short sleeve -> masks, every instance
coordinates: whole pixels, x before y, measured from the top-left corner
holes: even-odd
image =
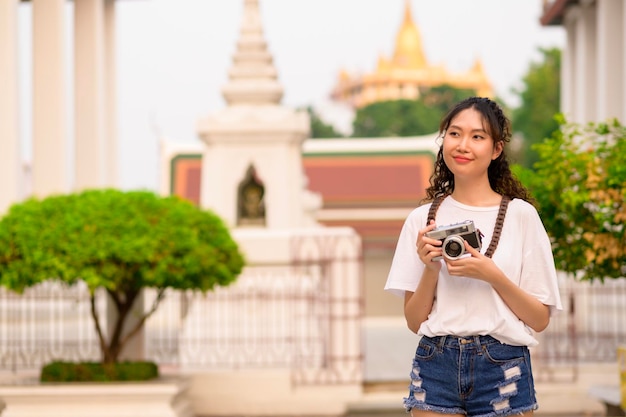
[[[523,267],[521,272],[520,287],[535,297],[544,304],[549,306],[552,313],[556,310],[562,310],[560,295],[558,287],[558,280],[551,245],[549,237],[537,212],[530,204],[524,212],[523,217],[524,224]]]
[[[385,287],[384,289],[397,296],[403,297],[405,291],[415,292],[424,268],[423,264],[419,258],[416,248],[417,236],[418,231],[425,226],[427,210],[422,206],[412,211],[405,221],[400,233]]]

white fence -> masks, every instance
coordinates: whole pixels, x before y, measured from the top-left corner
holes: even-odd
[[[249,368],[270,368],[291,369],[294,383],[353,383],[362,381],[362,349],[360,332],[363,308],[360,239],[343,235],[335,238],[309,236],[295,239],[292,243],[294,257],[288,264],[248,266],[233,285],[203,294],[190,291],[168,291],[158,310],[148,321],[145,328],[145,357],[167,367],[188,371]],[[89,292],[83,283],[70,287],[56,282],[47,282],[28,289],[21,296],[0,288],[0,369],[13,371],[37,369],[51,360],[100,360],[99,346],[90,310]],[[102,292],[97,294],[97,308],[101,317],[106,317],[106,294]],[[143,297],[147,309],[152,303],[157,292],[147,289]]]
[[[354,383],[362,380],[363,352],[360,330],[362,321],[361,266],[360,252],[356,251],[347,255],[322,257],[314,261],[298,256],[288,265],[258,265],[248,267],[235,284],[203,295],[191,292],[169,291],[159,310],[147,323],[145,335],[146,357],[160,364],[186,371],[214,369],[269,368],[291,369],[294,383]],[[26,290],[22,295],[0,289],[0,370],[16,371],[38,369],[41,365],[54,359],[73,360],[99,360],[99,348],[90,313],[88,290],[81,284],[70,287],[51,281]],[[560,285],[565,311],[553,317],[549,329],[540,335],[541,343],[534,353],[539,368],[570,367],[573,371],[578,363],[615,362],[617,347],[626,344],[626,279],[592,283],[582,283],[563,277]],[[98,294],[97,309],[104,313],[106,302],[103,294]],[[148,289],[145,295],[146,306],[151,304],[154,293]],[[569,378],[576,378],[574,370]],[[328,253],[338,253],[330,248]]]

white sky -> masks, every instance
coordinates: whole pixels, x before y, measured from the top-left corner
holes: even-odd
[[[117,0],[118,58],[118,97],[121,188],[158,188],[158,148],[159,136],[174,141],[198,141],[195,130],[197,119],[224,107],[220,89],[225,84],[242,17],[243,0]],[[391,55],[403,14],[404,0],[260,0],[265,35],[285,92],[283,105],[302,106],[323,102],[327,97],[341,68],[365,72],[373,70],[379,54]],[[537,59],[539,46],[564,46],[564,29],[539,26],[542,0],[411,0],[414,18],[420,30],[427,59],[432,64],[445,64],[450,71],[466,71],[479,56],[498,96],[505,98],[509,104],[515,104],[511,89],[519,84],[531,61]]]

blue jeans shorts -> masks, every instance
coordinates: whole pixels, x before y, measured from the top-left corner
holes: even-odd
[[[417,348],[410,377],[409,396],[403,400],[407,413],[413,409],[431,411],[443,414],[461,414],[478,417],[506,416],[518,414],[537,409],[536,399],[529,352],[527,346],[516,346],[504,344],[490,336],[470,336],[466,337],[448,336],[429,337],[423,336]]]

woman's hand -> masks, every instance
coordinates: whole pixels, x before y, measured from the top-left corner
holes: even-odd
[[[420,259],[425,265],[427,269],[438,272],[441,268],[441,261],[433,261],[433,257],[442,256],[441,241],[437,239],[430,238],[424,235],[437,227],[435,223],[432,219],[431,223],[425,228],[419,230],[416,245],[417,249],[417,253]]]
[[[478,279],[485,281],[490,282],[491,277],[498,276],[500,271],[491,258],[486,257],[464,240],[465,251],[471,255],[471,257],[465,256],[455,260],[449,260],[444,257],[447,265],[448,273],[454,276],[463,276]]]
[[[490,284],[516,316],[531,328],[537,332],[543,331],[547,326],[550,320],[550,311],[549,307],[543,304],[537,299],[510,281],[491,259],[482,254],[465,241],[465,249],[472,256],[450,261],[446,259],[447,268],[450,275],[467,277],[482,280]]]

